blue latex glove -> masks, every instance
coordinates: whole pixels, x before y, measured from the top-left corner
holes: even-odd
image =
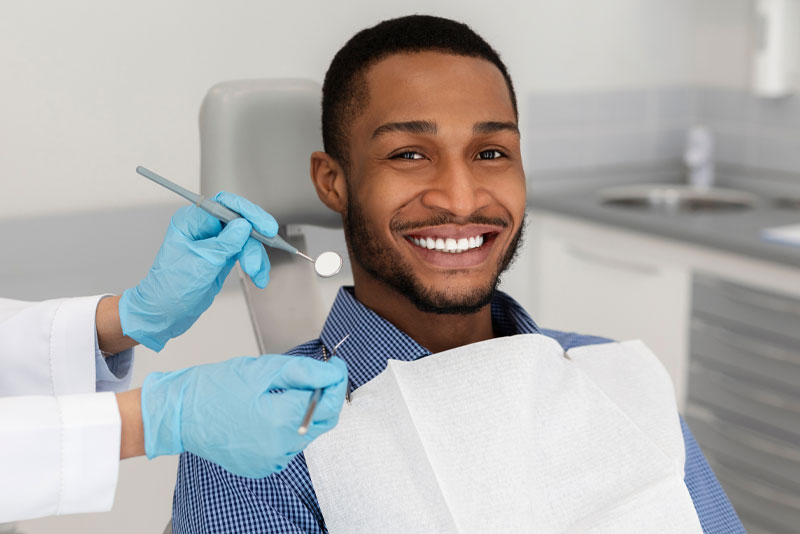
[[[262,478],[285,468],[291,459],[317,437],[336,425],[345,394],[347,381],[347,367],[341,359],[334,357],[327,363],[309,357],[268,354],[257,358],[243,357],[168,373],[152,373],[146,378],[142,388],[141,401],[145,449],[148,458],[187,451],[220,465],[234,474],[252,478]],[[297,433],[313,391],[316,387],[325,387],[306,436]]]
[[[119,303],[119,313],[123,333],[152,350],[160,351],[168,340],[185,332],[210,305],[237,260],[256,286],[264,289],[269,279],[269,261],[263,245],[248,236],[252,228],[269,237],[276,236],[278,225],[274,218],[259,207],[247,200],[231,193],[220,192],[213,199],[240,214],[243,218],[232,221],[223,229],[222,223],[195,205],[179,209],[173,217],[153,265],[145,278],[135,287],[124,291]]]

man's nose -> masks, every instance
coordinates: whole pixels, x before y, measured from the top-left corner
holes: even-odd
[[[426,207],[446,211],[456,216],[466,217],[474,213],[488,204],[490,196],[485,184],[481,183],[471,167],[470,162],[459,160],[445,160],[440,163],[436,176],[422,197],[422,202]]]

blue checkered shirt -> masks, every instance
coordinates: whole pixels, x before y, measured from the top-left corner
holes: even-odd
[[[232,474],[215,464],[189,453],[183,453],[180,460],[173,505],[173,533],[180,534],[224,533],[327,533],[303,454],[299,454],[283,471],[262,479],[247,479]],[[329,350],[348,334],[349,338],[336,352],[346,362],[353,389],[357,388],[382,372],[389,358],[410,361],[429,355],[429,351],[355,299],[350,288],[341,288],[319,338],[292,349],[287,354],[321,359],[323,345]],[[685,423],[681,421],[686,449],[685,480],[705,534],[732,534],[746,532]],[[540,333],[556,339],[565,350],[578,346],[609,342],[604,338],[540,329],[518,303],[502,292],[496,292],[491,305],[494,332],[498,337],[527,333]]]

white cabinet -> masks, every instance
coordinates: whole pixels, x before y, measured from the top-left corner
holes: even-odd
[[[642,339],[663,362],[673,381],[680,410],[685,407],[688,362],[693,273],[702,273],[755,288],[800,298],[800,269],[726,252],[716,249],[546,212],[529,212],[529,227],[521,262],[530,274],[527,284],[516,289],[525,295],[521,298],[540,327],[604,336],[618,340]],[[521,278],[513,273],[512,281]]]
[[[605,336],[618,340],[642,339],[659,357],[671,375],[681,408],[685,395],[690,278],[688,266],[653,253],[649,239],[608,228],[581,222],[546,217],[532,217],[529,243],[538,261],[538,274],[535,279],[536,320],[541,327]]]

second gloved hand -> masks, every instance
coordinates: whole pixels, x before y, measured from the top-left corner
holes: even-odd
[[[269,281],[269,260],[262,244],[248,236],[253,228],[267,237],[276,236],[278,225],[274,218],[259,207],[245,199],[234,194],[221,192],[213,199],[243,216],[224,227],[219,221],[196,206],[182,208],[173,216],[158,254],[147,276],[135,287],[124,291],[119,303],[119,314],[123,333],[152,350],[160,351],[168,340],[185,332],[210,305],[237,260],[256,286],[263,288]]]
[[[317,437],[336,425],[345,394],[347,381],[346,364],[336,356],[328,363],[305,357],[268,354],[257,358],[244,357],[167,373],[151,373],[143,384],[141,401],[145,448],[148,458],[187,451],[218,464],[236,475],[254,478],[262,478],[285,468],[291,459]],[[324,389],[307,434],[299,435],[298,430],[315,387]]]

